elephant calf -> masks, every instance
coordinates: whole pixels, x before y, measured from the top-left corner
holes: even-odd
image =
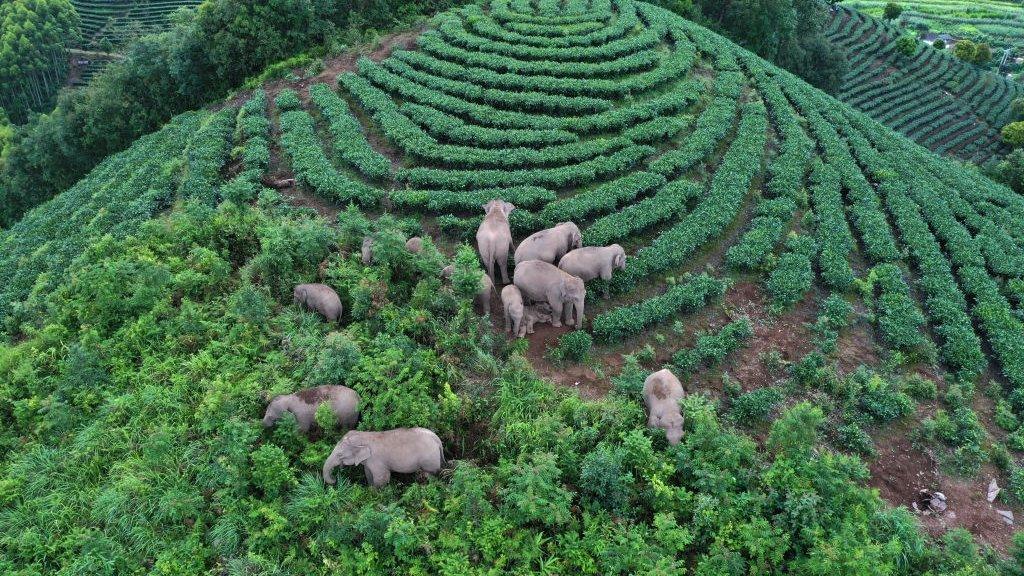
[[[543,308],[524,305],[521,291],[512,283],[501,290],[502,305],[504,313],[505,331],[510,333],[517,337],[523,337],[527,334],[534,334],[534,325],[538,322],[550,322],[552,318],[551,310],[547,304],[542,304]]]
[[[331,287],[324,284],[314,283],[310,284],[298,284],[293,291],[293,300],[320,314],[329,321],[340,323],[343,310],[342,304],[338,295]]]
[[[436,473],[441,469],[445,462],[441,440],[432,430],[418,428],[403,428],[377,432],[361,431],[350,431],[341,439],[325,462],[322,470],[324,481],[328,484],[334,484],[333,469],[339,465],[350,466],[363,464],[369,486],[378,487],[388,484],[392,472],[405,473],[419,472]]]
[[[272,399],[267,408],[262,422],[265,427],[271,427],[287,411],[294,415],[301,432],[308,433],[315,422],[315,413],[320,404],[328,402],[340,425],[347,429],[354,428],[358,424],[360,396],[353,389],[339,385],[325,385],[299,391],[291,394],[279,395]]]
[[[479,292],[474,296],[474,305],[480,309],[482,315],[486,315],[491,310],[491,298],[495,288],[491,279],[486,273],[481,276]],[[454,272],[454,263],[441,270],[441,279],[449,280]]]
[[[663,369],[653,373],[646,378],[642,392],[645,404],[649,412],[648,423],[649,427],[661,428],[665,430],[667,441],[672,445],[678,444],[682,438],[684,421],[678,401],[683,398],[685,394],[682,385],[672,372],[667,369]]]
[[[514,283],[526,299],[535,302],[545,302],[551,307],[552,326],[560,327],[564,312],[567,324],[575,325],[578,330],[583,327],[586,290],[582,280],[563,271],[552,264],[537,260],[530,260],[517,265],[514,274]],[[571,317],[575,309],[575,320]]]
[[[603,247],[584,247],[575,249],[565,254],[557,264],[560,269],[587,282],[597,278],[607,281],[611,279],[614,269],[625,270],[626,260],[624,249],[618,243]],[[607,296],[607,288],[604,295]]]

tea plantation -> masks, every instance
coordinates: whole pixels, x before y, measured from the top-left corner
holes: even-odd
[[[827,33],[832,42],[847,53],[850,67],[837,97],[940,155],[949,155],[980,164],[1007,152],[1000,138],[1000,129],[1013,120],[1012,101],[1024,95],[1024,86],[999,75],[962,62],[946,51],[937,50],[920,41],[910,56],[900,52],[897,43],[904,32],[873,17],[844,6],[835,11]]]
[[[437,15],[415,41],[383,58],[364,57],[329,81],[274,83],[221,105],[178,116],[0,234],[0,572],[7,574],[933,574],[1024,574],[1024,543],[992,508],[1021,511],[1024,437],[1024,198],[952,162],[689,20],[638,0],[492,0]],[[470,241],[493,197],[516,204],[510,220],[515,239],[568,219],[579,225],[585,245],[622,244],[628,264],[606,284],[589,284],[585,329],[555,341],[510,340],[471,308],[482,271]],[[339,382],[359,392],[362,430],[420,426],[435,430],[444,444],[447,468],[429,479],[408,475],[379,490],[366,486],[359,468],[339,468],[337,486],[325,486],[319,468],[342,434],[317,415],[322,429],[307,439],[287,417],[272,429],[258,422],[270,396]],[[916,517],[908,508],[919,485],[877,490],[892,468],[867,467],[912,442],[914,453],[931,457],[944,485],[970,485],[978,500],[950,500],[961,521]],[[666,365],[686,381],[685,436],[675,447],[647,423],[640,391],[647,374]],[[292,286],[305,281],[330,284],[345,303],[341,327],[291,305]],[[991,475],[1005,488],[992,506],[975,485]],[[360,243],[371,232],[375,238],[373,263],[360,261]],[[794,334],[807,335],[789,351],[770,349]],[[587,378],[599,392],[585,397],[571,387]],[[421,253],[403,249],[413,234],[426,238]],[[456,267],[450,283],[438,276],[449,261]]]

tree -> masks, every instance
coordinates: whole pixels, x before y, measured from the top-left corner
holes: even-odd
[[[934,49],[941,50],[945,50],[946,46],[946,43],[941,39],[936,39],[933,43],[932,45]]]
[[[953,49],[954,56],[965,62],[974,63],[977,53],[977,45],[969,40],[965,39],[956,43]]]
[[[986,65],[992,58],[992,53],[990,45],[986,43],[977,44],[974,58],[974,62],[979,65]]]
[[[1016,120],[1024,120],[1024,97],[1013,99],[1011,106],[1011,110]]]
[[[834,93],[848,68],[846,57],[832,45],[824,35],[825,23],[828,18],[828,5],[816,0],[768,0],[733,2],[722,2],[715,0],[694,0],[694,6],[708,26],[714,28],[746,48],[802,77],[815,86]]]
[[[905,34],[898,39],[896,43],[897,50],[905,56],[911,56],[916,52],[918,44],[917,39],[909,34]]]
[[[40,111],[48,108],[54,95],[63,84],[68,72],[67,48],[80,39],[78,14],[67,0],[14,0],[0,3],[0,83],[4,88],[0,93],[0,104],[15,123],[23,123],[31,111]]]
[[[1017,121],[1004,126],[1001,133],[1004,141],[1015,148],[1024,147],[1024,121]]]
[[[884,8],[883,18],[888,21],[891,21],[899,18],[903,11],[903,6],[895,2],[888,2]]]

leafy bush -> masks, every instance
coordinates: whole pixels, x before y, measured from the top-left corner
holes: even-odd
[[[590,334],[579,330],[575,330],[562,335],[559,339],[557,347],[551,350],[553,356],[560,359],[565,359],[578,362],[583,360],[588,356],[593,340]]]
[[[731,417],[736,421],[743,424],[751,424],[766,421],[783,398],[782,394],[778,389],[767,387],[742,394],[733,401],[730,411]]]
[[[296,481],[286,453],[279,447],[273,444],[264,444],[251,454],[253,483],[269,498],[276,498],[282,495],[285,490],[295,484]]]
[[[632,474],[625,469],[623,464],[624,454],[621,448],[615,448],[603,443],[584,457],[580,473],[580,483],[584,493],[589,495],[598,505],[618,515],[628,514],[630,498],[633,491],[632,485],[634,480]]]

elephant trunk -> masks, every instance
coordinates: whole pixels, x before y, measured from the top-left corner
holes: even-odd
[[[332,453],[327,459],[324,464],[322,474],[325,483],[331,485],[335,484],[336,481],[333,475],[333,470],[341,464],[340,457],[336,453]]]

